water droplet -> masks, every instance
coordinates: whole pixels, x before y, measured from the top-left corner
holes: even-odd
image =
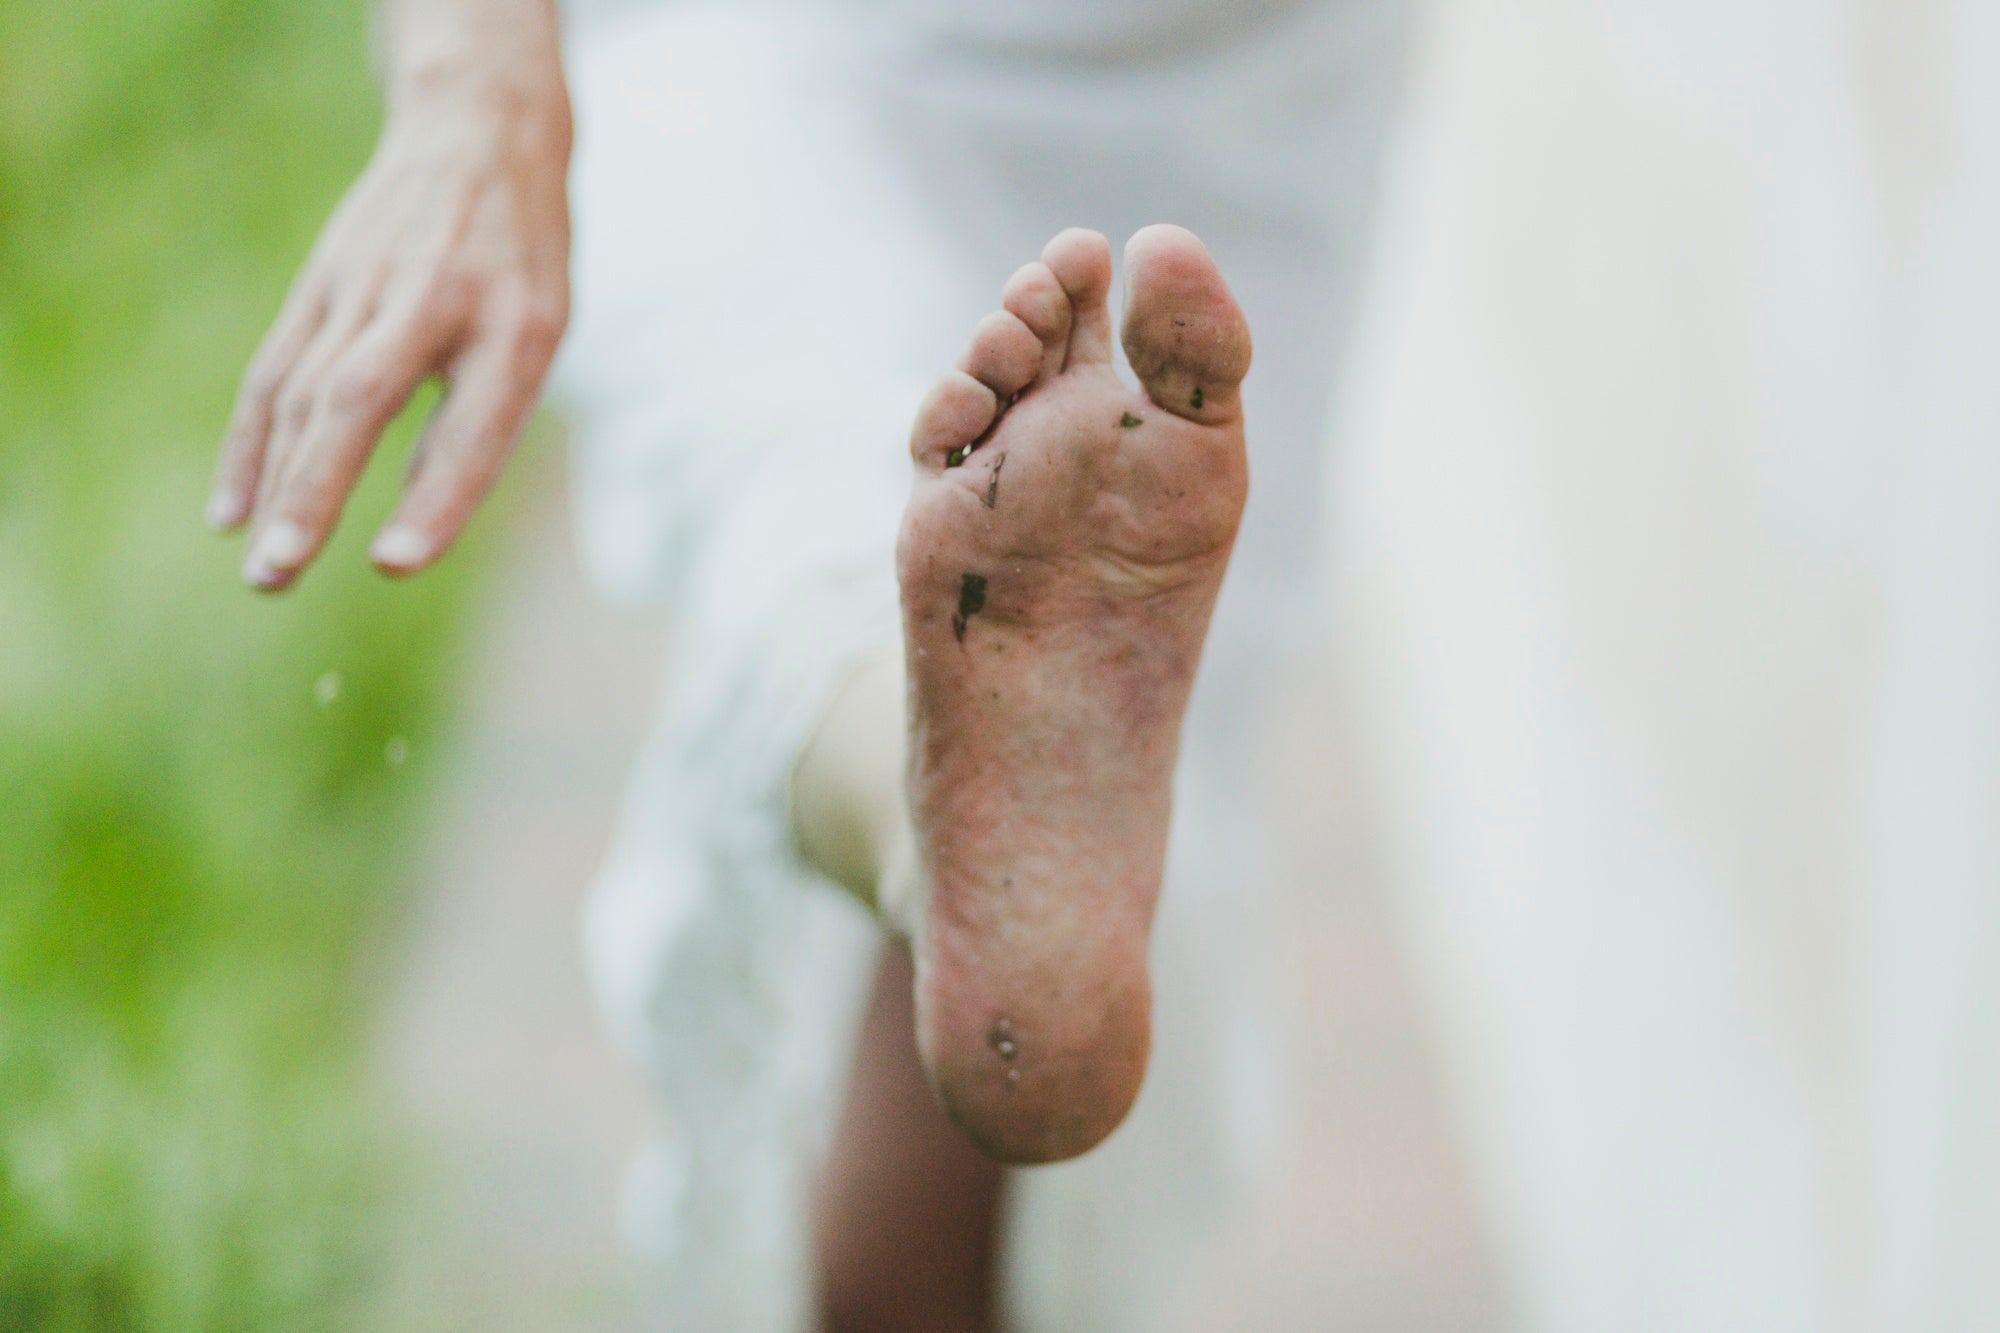
[[[1018,1051],[1016,1043],[1011,1040],[1002,1038],[995,1045],[996,1052],[1004,1059],[1012,1059]]]
[[[409,744],[405,738],[398,736],[390,739],[386,744],[384,753],[386,761],[392,765],[401,765],[409,758]]]
[[[1007,1078],[1010,1083],[1018,1083],[1020,1076],[1020,1070],[1017,1068],[1010,1068],[1007,1072]]]
[[[340,696],[344,682],[341,672],[329,670],[322,673],[315,682],[313,689],[314,698],[321,707],[331,706]]]

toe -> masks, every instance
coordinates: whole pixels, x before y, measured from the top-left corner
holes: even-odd
[[[1002,289],[1002,307],[1019,319],[1040,341],[1043,351],[1036,381],[1045,380],[1060,372],[1067,355],[1072,318],[1070,301],[1061,284],[1048,266],[1038,260],[1025,265],[1015,272]]]
[[[1111,361],[1111,327],[1108,302],[1112,271],[1109,243],[1101,233],[1073,227],[1057,235],[1044,249],[1042,259],[1061,285],[1072,307],[1072,322],[1067,355],[1062,365]]]
[[[1040,338],[1019,316],[1002,309],[987,316],[976,328],[958,368],[989,387],[1001,401],[1005,401],[1034,380],[1044,358],[1044,347]]]
[[[1159,407],[1188,419],[1210,424],[1232,422],[1241,415],[1238,387],[1252,360],[1248,324],[1211,257],[1198,239],[1178,226],[1154,225],[1139,231],[1129,242],[1126,254],[1126,301],[1122,338],[1128,360],[1151,398]]]
[[[964,371],[955,370],[944,374],[929,392],[918,410],[911,435],[911,455],[919,466],[936,471],[962,463],[964,452],[991,426],[1000,405],[994,390]]]

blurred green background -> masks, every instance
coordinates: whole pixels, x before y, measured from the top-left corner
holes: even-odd
[[[400,898],[485,560],[479,533],[432,576],[394,586],[367,571],[362,547],[392,500],[411,426],[401,422],[325,562],[288,598],[260,599],[236,583],[237,542],[209,535],[199,523],[214,446],[239,373],[326,213],[365,160],[378,124],[362,4],[268,0],[159,0],[82,4],[0,2],[0,1330],[357,1329],[397,1323],[383,1293],[396,1248],[398,1151],[362,1074],[383,957],[407,905]]]

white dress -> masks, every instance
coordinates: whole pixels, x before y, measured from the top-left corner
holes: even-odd
[[[2000,8],[1986,0],[1456,0],[1439,6],[1412,100],[1417,142],[1388,211],[1383,273],[1337,487],[1339,648],[1377,839],[1449,1045],[1465,1131],[1522,1327],[1559,1333],[1948,1333],[2000,1327],[2000,177]]]
[[[1257,1174],[1278,1106],[1244,925],[1254,914],[1260,839],[1239,778],[1260,684],[1312,630],[1320,465],[1331,383],[1369,234],[1378,163],[1401,67],[1401,6],[1393,0],[1048,0],[1018,5],[886,0],[847,8],[722,5],[628,9],[579,26],[569,40],[580,140],[574,172],[577,316],[558,375],[578,428],[579,529],[592,571],[614,593],[672,606],[678,630],[661,725],[643,758],[586,923],[586,945],[610,1023],[665,1096],[670,1133],[634,1183],[635,1228],[664,1262],[675,1327],[733,1333],[804,1329],[811,1286],[806,1231],[809,1175],[837,1107],[877,932],[848,899],[801,864],[789,841],[784,789],[797,749],[856,659],[900,637],[890,555],[908,479],[905,443],[914,406],[1013,272],[1062,227],[1085,224],[1121,240],[1155,220],[1190,226],[1213,250],[1247,311],[1259,346],[1245,401],[1252,426],[1252,499],[1188,723],[1169,875],[1155,940],[1158,1049],[1138,1110],[1107,1146],[1077,1164],[1025,1173],[1011,1192],[1006,1297],[1017,1327],[1114,1333],[1157,1323],[1164,1284]]]

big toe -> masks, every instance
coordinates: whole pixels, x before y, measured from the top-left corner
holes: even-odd
[[[1132,237],[1126,248],[1125,282],[1126,296],[1122,340],[1129,362],[1151,398],[1160,408],[1204,424],[1226,424],[1241,416],[1239,387],[1250,366],[1252,347],[1247,321],[1208,252],[1194,235],[1183,228],[1163,224],[1146,227]]]

